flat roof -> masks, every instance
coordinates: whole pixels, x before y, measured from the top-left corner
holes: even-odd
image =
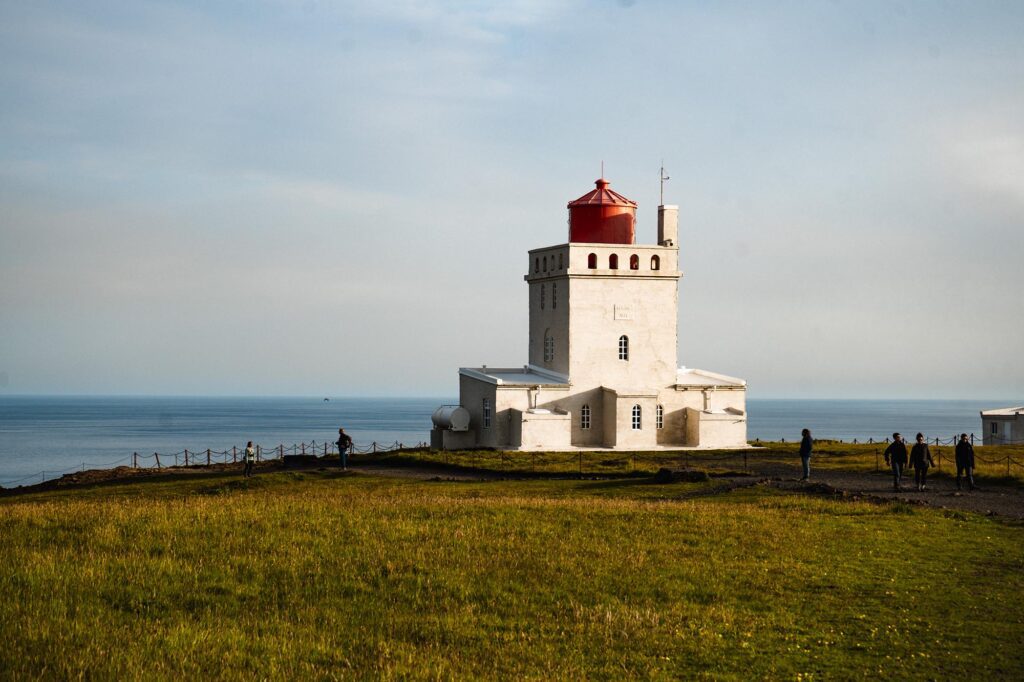
[[[746,387],[745,380],[708,371],[692,368],[681,367],[677,371],[676,386],[699,387]]]
[[[568,377],[531,366],[525,366],[514,368],[493,368],[484,366],[479,368],[460,368],[460,374],[501,386],[569,386]]]
[[[1024,406],[1020,406],[1016,407],[999,408],[981,411],[981,416],[1015,416],[1013,415],[1024,413]]]

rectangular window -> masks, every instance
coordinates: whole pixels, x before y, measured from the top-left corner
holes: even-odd
[[[662,404],[656,407],[656,429],[663,429],[663,423],[664,425],[663,417],[664,413]]]
[[[490,402],[488,398],[483,398],[483,428],[490,428],[491,424],[491,407]]]
[[[642,430],[641,413],[641,408],[639,405],[635,405],[632,409],[632,430]]]
[[[580,425],[582,430],[589,430],[591,426],[591,409],[589,404],[584,404],[581,409]]]
[[[991,423],[991,433],[993,434],[997,434],[998,432],[998,423],[994,421],[992,422]]]

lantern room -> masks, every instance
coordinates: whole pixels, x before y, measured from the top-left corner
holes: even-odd
[[[579,198],[568,203],[569,215],[569,242],[628,244],[635,244],[635,225],[637,204],[609,188],[609,181],[603,178],[595,181],[596,188]]]

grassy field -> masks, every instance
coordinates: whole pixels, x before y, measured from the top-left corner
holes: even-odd
[[[579,473],[597,475],[652,473],[663,467],[691,466],[711,471],[722,470],[742,471],[759,463],[776,463],[799,467],[798,443],[776,443],[762,443],[759,448],[743,451],[702,451],[612,452],[590,451],[576,453],[554,452],[521,453],[484,450],[450,452],[423,450],[406,452],[389,456],[376,456],[376,460],[401,464],[430,463],[456,465],[467,468],[503,472]],[[841,469],[847,471],[873,471],[886,469],[883,454],[887,444],[855,444],[832,442],[816,442],[813,463],[815,469]],[[976,447],[976,476],[980,481],[1001,482],[1024,482],[1024,445],[1016,446]],[[956,476],[953,447],[930,445],[932,455],[939,467],[932,470],[931,475]],[[1012,462],[1008,470],[1006,462],[1008,456]]]
[[[202,677],[253,678],[482,677],[571,678],[674,677],[835,679],[868,677],[1022,679],[1024,673],[1024,528],[981,516],[911,507],[836,501],[757,488],[714,497],[676,499],[707,484],[654,485],[648,479],[463,482],[418,481],[312,471],[263,474],[249,481],[222,474],[33,494],[0,500],[0,675],[7,677]]]

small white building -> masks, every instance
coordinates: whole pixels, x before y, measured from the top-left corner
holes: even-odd
[[[1024,443],[1024,406],[1003,408],[981,411],[983,438],[983,445],[998,445]]]
[[[526,277],[529,301],[528,364],[513,368],[460,368],[460,406],[447,406],[436,411],[430,444],[437,449],[491,448],[529,450],[560,450],[578,448],[651,449],[670,447],[746,447],[746,383],[742,380],[702,370],[677,367],[678,260],[677,229],[678,206],[658,206],[658,244],[635,244],[635,203],[609,189],[607,180],[599,179],[594,190],[569,204],[569,242],[529,251]]]

